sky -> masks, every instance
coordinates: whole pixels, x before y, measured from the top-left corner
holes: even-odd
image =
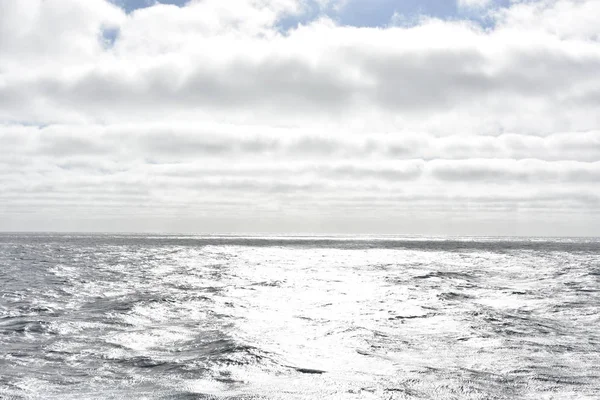
[[[173,233],[362,233],[378,234],[600,236],[600,23],[599,0],[213,0],[148,2],[144,0],[0,0],[0,231],[168,232]]]

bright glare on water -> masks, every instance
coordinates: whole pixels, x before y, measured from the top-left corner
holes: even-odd
[[[507,399],[600,399],[600,241],[595,239],[393,238],[321,238],[299,237],[276,238],[1,234],[0,239],[0,399]]]

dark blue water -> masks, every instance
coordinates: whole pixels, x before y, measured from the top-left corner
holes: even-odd
[[[354,399],[600,399],[600,241],[596,239],[543,239],[363,237],[291,237],[283,238],[120,235],[0,234],[0,398],[5,399]]]

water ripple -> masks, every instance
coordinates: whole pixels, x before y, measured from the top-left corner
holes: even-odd
[[[393,238],[314,238],[198,237],[102,235],[0,234],[0,399],[119,399],[131,397],[165,399],[305,399],[320,398],[377,399],[479,399],[600,398],[600,285],[600,243],[597,239]]]

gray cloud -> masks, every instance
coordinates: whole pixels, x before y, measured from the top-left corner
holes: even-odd
[[[105,65],[76,71],[68,78],[50,70],[24,79],[6,82],[0,89],[5,104],[19,105],[24,115],[13,109],[9,113],[23,119],[40,117],[23,107],[33,99],[61,116],[67,110],[78,112],[82,117],[113,120],[152,113],[162,114],[197,108],[205,110],[245,112],[250,109],[264,119],[273,113],[300,116],[307,114],[340,116],[341,112],[359,112],[362,107],[375,105],[383,112],[404,112],[415,117],[449,108],[464,112],[475,104],[484,105],[490,110],[506,108],[513,112],[531,103],[533,110],[541,106],[568,115],[565,105],[576,102],[579,107],[595,107],[594,97],[600,82],[596,72],[600,67],[600,54],[593,48],[582,47],[579,52],[572,51],[564,44],[551,42],[541,49],[535,43],[523,48],[517,43],[501,43],[507,49],[498,54],[486,55],[485,45],[494,43],[493,35],[471,32],[472,45],[457,49],[421,49],[385,48],[376,53],[370,49],[372,43],[358,43],[350,50],[340,51],[336,43],[320,50],[329,55],[300,53],[285,56],[266,50],[267,43],[258,44],[259,60],[251,54],[231,55],[220,61],[206,61],[199,55],[179,55],[187,58],[184,63],[175,55],[164,56],[166,60],[146,66],[137,65],[126,59],[119,59]],[[405,40],[403,33],[390,29],[379,34],[378,40],[392,42]],[[293,33],[290,37],[276,39],[292,46],[296,45]],[[598,123],[597,119],[590,115],[588,123]]]
[[[337,129],[316,131],[312,129],[296,128],[273,128],[266,126],[193,123],[173,124],[155,124],[113,125],[56,125],[43,128],[14,125],[0,126],[0,151],[3,156],[0,162],[21,158],[27,153],[31,156],[64,158],[85,155],[123,161],[136,157],[142,159],[156,159],[166,163],[173,161],[189,161],[199,157],[218,158],[235,155],[237,160],[267,156],[271,159],[314,159],[322,158],[342,160],[361,159],[396,160],[425,159],[423,160],[480,158],[555,161],[572,161],[593,162],[600,159],[600,131],[560,132],[542,137],[527,134],[509,133],[496,136],[466,135],[461,134],[439,137],[427,133],[406,131],[390,133],[353,133]]]

